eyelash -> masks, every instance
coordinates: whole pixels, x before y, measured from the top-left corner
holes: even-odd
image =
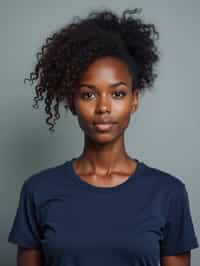
[[[91,92],[83,92],[85,93],[81,93],[81,96],[84,100],[85,98],[84,96],[90,94],[88,93],[93,93]],[[123,94],[123,96],[122,97],[118,97],[116,98],[121,98],[125,96],[127,94],[125,92],[121,91],[115,91],[115,92]],[[90,99],[90,97],[86,97],[88,99]]]

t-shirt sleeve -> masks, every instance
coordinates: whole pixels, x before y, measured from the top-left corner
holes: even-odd
[[[17,244],[22,247],[27,248],[39,248],[40,244],[39,235],[39,228],[35,205],[33,199],[33,194],[31,191],[30,185],[25,181],[21,189],[19,201],[18,206],[11,230],[8,236],[8,242],[11,242]]]
[[[160,256],[171,256],[188,251],[195,248],[200,247],[196,236],[192,219],[191,214],[190,205],[188,195],[185,184],[181,183],[173,194],[172,199],[171,197],[170,203],[167,222],[164,229],[164,237],[161,242],[160,251]]]

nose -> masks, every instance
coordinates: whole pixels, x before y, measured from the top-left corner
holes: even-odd
[[[102,96],[100,96],[97,102],[96,108],[96,112],[99,113],[110,112],[111,110],[111,103],[109,98],[107,97],[109,96],[104,95]]]

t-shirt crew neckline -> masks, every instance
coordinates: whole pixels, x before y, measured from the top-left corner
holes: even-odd
[[[136,158],[134,158],[137,162],[136,168],[132,174],[126,180],[120,184],[113,186],[102,187],[93,185],[87,182],[80,177],[76,172],[73,165],[72,161],[77,159],[75,158],[70,159],[72,160],[67,161],[73,181],[77,183],[81,188],[96,192],[101,193],[110,193],[122,190],[127,188],[131,185],[129,184],[136,182],[137,179],[140,175],[141,171],[143,167],[143,162]]]

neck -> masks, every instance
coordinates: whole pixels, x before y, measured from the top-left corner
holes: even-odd
[[[128,155],[125,149],[125,145],[123,136],[116,141],[107,143],[95,143],[85,137],[84,148],[82,153],[78,160],[86,169],[90,169],[95,172],[112,172],[112,171],[120,169],[122,165],[126,164],[131,159]]]

